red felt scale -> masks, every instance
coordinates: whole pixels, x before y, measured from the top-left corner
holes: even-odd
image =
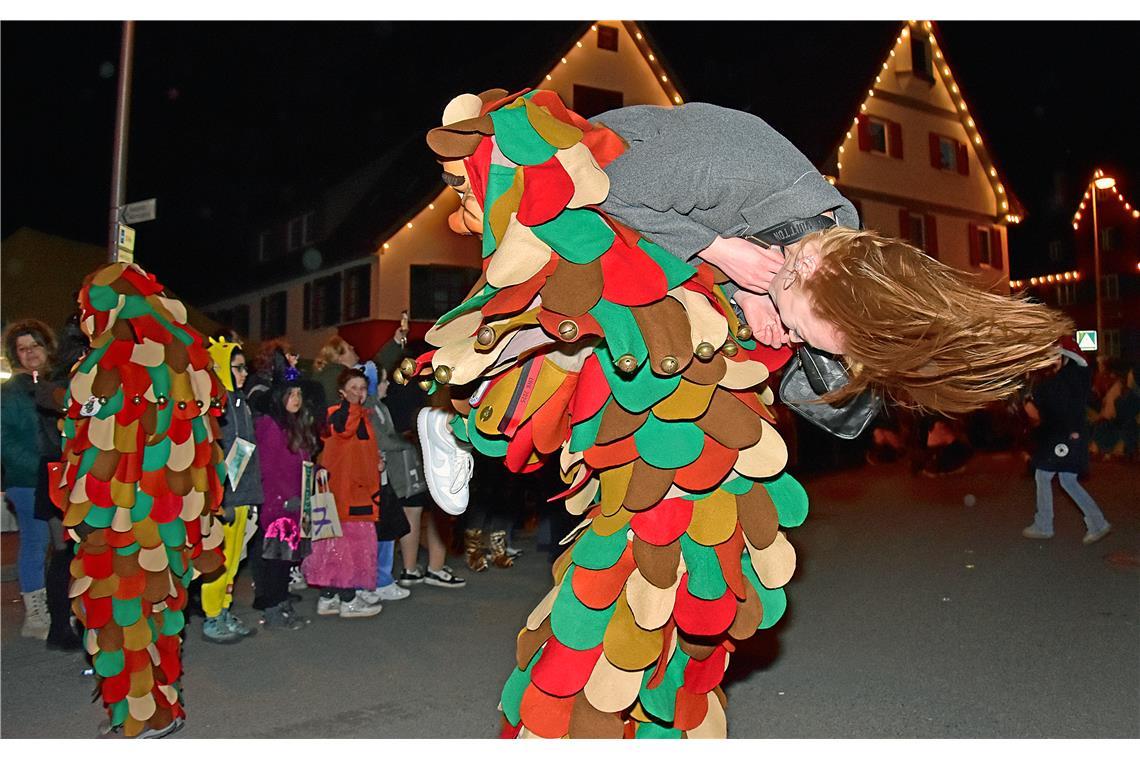
[[[647,543],[659,546],[666,546],[679,538],[688,528],[692,518],[694,502],[681,498],[664,499],[656,506],[636,514],[629,523],[636,536]]]
[[[728,588],[720,599],[710,601],[699,599],[688,592],[688,572],[682,578],[677,594],[673,614],[678,628],[693,636],[716,636],[725,632],[734,620],[737,605],[735,595]]]
[[[603,649],[601,644],[588,650],[580,651],[565,646],[552,637],[546,643],[540,658],[531,671],[531,682],[547,694],[556,697],[572,697],[584,688]]]
[[[644,306],[661,300],[667,294],[667,282],[663,270],[646,254],[639,248],[627,245],[620,236],[615,236],[613,246],[600,258],[603,275],[603,287],[602,298],[624,306]]]
[[[718,686],[723,679],[725,669],[727,652],[724,647],[718,647],[704,660],[690,659],[685,668],[683,681],[685,689],[695,694],[705,694]]]
[[[575,191],[573,181],[557,157],[553,156],[542,164],[523,167],[523,192],[519,202],[517,217],[518,222],[528,227],[532,227],[546,223],[559,214],[571,200]]]

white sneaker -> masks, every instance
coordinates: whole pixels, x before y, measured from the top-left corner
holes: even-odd
[[[308,587],[302,572],[299,566],[293,566],[290,570],[290,579],[288,589],[291,592],[295,592],[308,589]]]
[[[410,590],[401,587],[395,583],[369,591],[360,591],[359,594],[367,601],[372,604],[378,603],[382,601],[392,601],[404,599],[410,596]]]
[[[339,611],[339,617],[344,618],[362,618],[371,617],[377,615],[381,612],[382,607],[378,602],[370,604],[358,590],[352,600],[341,603]]]
[[[449,515],[460,515],[466,511],[469,499],[469,482],[473,472],[474,461],[469,449],[454,437],[450,425],[451,413],[437,408],[423,408],[417,416],[417,424],[426,472],[426,480],[432,499]]]
[[[341,600],[338,594],[330,598],[322,596],[318,597],[317,604],[317,614],[322,616],[339,615],[341,610]]]

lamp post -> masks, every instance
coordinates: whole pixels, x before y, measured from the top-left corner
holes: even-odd
[[[1096,326],[1098,342],[1104,340],[1103,321],[1101,265],[1097,211],[1097,190],[1110,189],[1116,185],[1115,179],[1104,175],[1103,171],[1096,169],[1090,188],[1092,199],[1094,250],[1095,302]]]
[[[118,84],[109,217],[109,235],[107,251],[108,263],[115,263],[118,255],[117,239],[125,193],[127,161],[127,139],[129,131],[129,117],[131,97],[131,82],[133,69],[134,21],[124,21],[122,25],[122,39],[120,53],[119,78]]]

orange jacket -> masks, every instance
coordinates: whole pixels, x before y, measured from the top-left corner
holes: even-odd
[[[343,403],[328,408],[329,425],[320,459],[321,465],[328,470],[330,487],[337,504],[340,521],[377,521],[379,514],[379,493],[380,489],[379,452],[367,409],[361,405]]]

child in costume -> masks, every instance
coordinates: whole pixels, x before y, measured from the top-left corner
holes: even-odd
[[[201,602],[205,617],[202,628],[203,640],[223,644],[234,643],[257,632],[230,611],[233,601],[233,583],[243,556],[246,543],[256,527],[258,509],[263,500],[258,448],[255,443],[253,417],[244,389],[249,372],[245,356],[240,345],[221,338],[211,339],[209,349],[216,373],[227,391],[225,409],[219,421],[222,448],[228,458],[241,457],[246,459],[244,470],[228,474],[220,518],[224,528],[224,568],[220,574],[203,582],[201,590]]]
[[[222,526],[215,518],[221,504],[225,471],[217,422],[226,398],[202,336],[188,326],[184,304],[163,295],[163,286],[135,264],[116,263],[88,275],[79,294],[81,327],[91,340],[91,350],[73,371],[66,401],[63,460],[52,472],[53,502],[63,510],[63,526],[78,544],[71,566],[73,610],[86,629],[85,643],[97,676],[97,689],[110,716],[108,730],[139,738],[163,736],[181,727],[185,715],[180,696],[181,646],[188,584],[196,574],[214,572],[222,566]]]
[[[444,178],[463,198],[451,229],[482,235],[485,272],[466,300],[439,320],[426,338],[437,348],[400,369],[426,386],[452,385],[453,435],[518,472],[532,472],[557,451],[570,512],[583,518],[553,569],[555,586],[529,617],[516,642],[517,666],[503,689],[504,736],[586,738],[723,737],[727,733],[721,681],[735,643],[777,622],[787,605],[783,587],[793,573],[796,555],[784,532],[806,518],[807,494],[783,469],[788,452],[775,429],[769,375],[789,359],[788,340],[844,355],[853,377],[823,396],[833,402],[871,390],[935,410],[958,411],[1013,392],[1018,375],[1051,360],[1050,342],[1068,326],[1049,310],[971,289],[956,273],[902,242],[857,230],[854,210],[788,142],[755,117],[709,106],[621,110],[587,123],[549,91],[497,92],[455,97],[427,141],[443,162]],[[420,416],[426,448],[446,450],[462,468],[463,448],[445,442],[438,410]],[[429,485],[446,501],[446,474],[429,471]],[[740,322],[730,296],[753,324]]]
[[[323,587],[316,610],[319,615],[338,615],[343,618],[371,617],[380,613],[382,605],[360,593],[374,590],[377,571],[377,537],[374,523],[378,520],[379,477],[383,467],[368,410],[364,405],[367,393],[367,379],[361,370],[347,368],[342,370],[337,382],[341,403],[328,408],[328,427],[319,464],[328,471],[330,489],[334,495],[343,536],[313,541],[312,553],[302,563],[304,575],[308,585]]]
[[[310,621],[295,611],[289,593],[291,571],[311,550],[309,539],[301,537],[301,487],[303,463],[315,459],[320,442],[313,416],[306,404],[299,377],[278,375],[265,393],[269,396],[267,412],[255,420],[256,439],[261,455],[261,473],[264,501],[261,510],[263,529],[261,555],[263,562],[262,577],[258,585],[258,595],[264,608],[261,623],[268,628],[299,629]]]

